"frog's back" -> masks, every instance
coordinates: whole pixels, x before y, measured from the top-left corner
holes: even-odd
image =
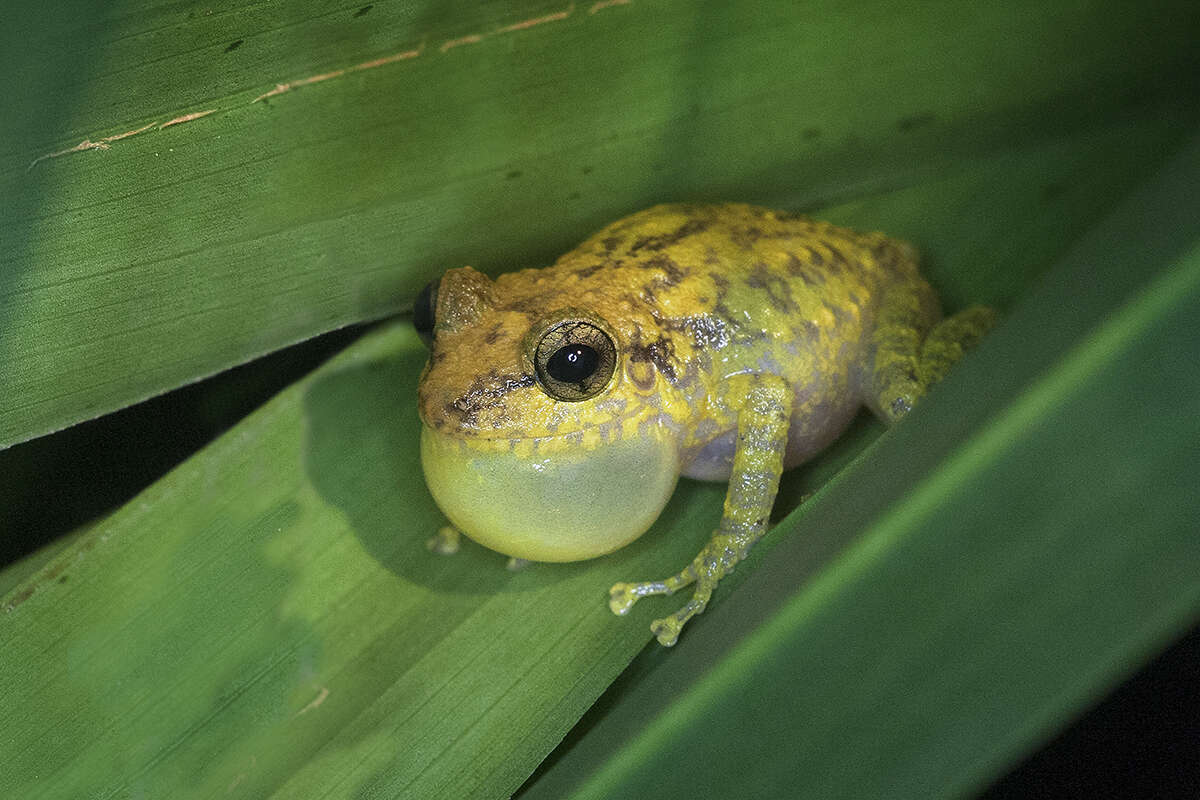
[[[861,233],[800,215],[743,204],[669,204],[656,206],[613,223],[564,256],[553,268],[561,273],[556,283],[565,287],[574,278],[580,288],[588,284],[623,293],[638,305],[648,307],[658,331],[643,331],[645,336],[674,334],[671,350],[682,360],[721,352],[722,369],[753,370],[767,350],[821,348],[821,341],[841,347],[869,330],[882,287],[895,280],[917,278],[915,251],[909,244],[877,233]]]
[[[650,314],[631,334],[638,357],[650,359],[675,387],[689,396],[698,416],[691,421],[695,465],[684,474],[721,479],[732,453],[732,414],[722,413],[721,389],[729,375],[764,370],[780,374],[794,386],[795,398],[788,464],[800,463],[838,435],[861,405],[857,380],[882,288],[893,281],[916,277],[916,257],[910,245],[877,233],[861,233],[798,215],[742,204],[708,205],[673,204],[653,207],[607,226],[554,266],[586,282],[594,280],[623,292]]]
[[[911,245],[878,233],[862,233],[799,214],[739,203],[720,204],[661,204],[616,221],[598,232],[564,258],[611,259],[615,265],[644,264],[666,257],[681,265],[718,264],[728,272],[750,272],[763,263],[769,271],[808,283],[822,279],[812,272],[829,274],[901,271],[908,275],[914,261]]]

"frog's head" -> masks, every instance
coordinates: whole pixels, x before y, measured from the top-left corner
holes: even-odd
[[[419,387],[422,463],[430,492],[454,525],[481,544],[511,556],[541,561],[573,561],[610,553],[641,535],[654,522],[673,491],[679,468],[678,444],[665,422],[656,382],[645,363],[629,364],[629,303],[603,287],[581,288],[530,269],[493,280],[467,267],[453,270],[421,292],[414,309],[414,324],[432,350]]]

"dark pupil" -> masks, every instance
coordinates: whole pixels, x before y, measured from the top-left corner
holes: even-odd
[[[566,383],[580,383],[584,381],[594,373],[599,365],[600,357],[596,350],[586,344],[572,344],[561,348],[554,353],[546,364],[546,369],[550,376],[558,381]]]

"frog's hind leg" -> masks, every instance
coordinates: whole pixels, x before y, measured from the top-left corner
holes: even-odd
[[[918,278],[889,287],[884,294],[872,339],[874,355],[865,393],[866,404],[879,416],[891,423],[903,416],[930,387],[942,379],[953,364],[978,342],[996,321],[996,311],[976,305],[941,321],[936,295],[926,282]]]
[[[793,392],[782,378],[768,375],[739,375],[740,385],[732,388],[740,394],[737,442],[729,485],[720,526],[704,549],[680,572],[663,580],[637,583],[619,583],[610,588],[610,607],[615,614],[625,614],[640,597],[658,594],[670,594],[695,582],[696,588],[691,599],[675,613],[653,622],[651,628],[662,645],[670,646],[675,643],[682,628],[692,617],[703,612],[718,582],[746,557],[751,547],[765,532],[781,475]]]
[[[968,351],[974,348],[986,333],[995,325],[998,316],[995,310],[984,306],[972,306],[938,323],[929,333],[922,344],[918,376],[923,385],[927,388],[942,380],[950,369]]]

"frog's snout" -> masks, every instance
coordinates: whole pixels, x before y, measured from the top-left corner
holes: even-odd
[[[672,442],[652,435],[606,442],[590,448],[560,440],[540,440],[536,450],[528,440],[511,447],[508,440],[476,440],[453,437],[422,426],[421,457],[428,486],[440,508],[457,528],[480,544],[510,556],[538,561],[562,562],[587,559],[612,552],[635,540],[651,526],[672,494],[679,471],[677,450]]]

